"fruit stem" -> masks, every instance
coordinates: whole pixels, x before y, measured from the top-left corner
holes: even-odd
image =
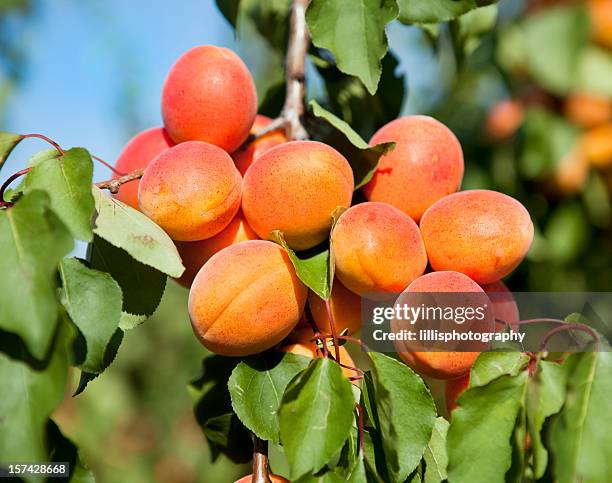
[[[269,475],[268,460],[268,443],[254,435],[253,436],[253,460],[252,479],[252,483],[272,483]]]
[[[101,189],[107,189],[113,194],[117,193],[122,185],[131,181],[139,179],[143,176],[144,170],[142,169],[137,169],[130,173],[124,175],[116,179],[113,179],[97,183],[94,185]]]

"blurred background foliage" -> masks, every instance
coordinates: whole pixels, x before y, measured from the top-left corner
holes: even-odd
[[[429,113],[448,124],[461,140],[467,164],[463,188],[493,188],[519,198],[531,212],[538,234],[528,258],[507,282],[514,291],[608,291],[612,285],[612,248],[610,228],[612,177],[612,1],[502,0],[499,5],[477,9],[448,24],[407,26],[394,21],[388,29],[390,47],[378,93],[372,97],[356,79],[339,72],[328,52],[312,47],[307,70],[309,97],[320,101],[350,123],[367,139],[382,124],[403,113]],[[165,72],[181,52],[198,43],[214,43],[232,47],[242,55],[256,77],[262,112],[274,116],[282,103],[283,59],[286,31],[277,25],[286,20],[287,0],[243,0],[236,11],[233,1],[219,1],[221,13],[213,1],[186,1],[179,13],[163,2],[152,1],[0,0],[0,128],[20,132],[43,131],[64,144],[84,145],[110,161],[116,157],[123,143],[139,130],[159,123],[159,94]],[[162,303],[154,317],[137,330],[128,332],[113,366],[76,398],[69,395],[55,417],[65,434],[77,442],[100,482],[229,482],[249,472],[248,466],[236,466],[220,455],[216,462],[194,418],[187,383],[197,377],[205,351],[193,337],[186,312],[187,291],[169,280]],[[98,165],[96,179],[108,178],[110,173]],[[239,25],[236,38],[227,20]],[[282,465],[282,458],[272,455],[272,465]],[[19,169],[8,164],[1,176]],[[28,151],[17,151],[25,161]]]

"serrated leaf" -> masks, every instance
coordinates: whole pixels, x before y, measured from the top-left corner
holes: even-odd
[[[333,276],[330,276],[330,250],[328,249],[318,252],[312,253],[312,251],[302,252],[300,257],[288,246],[281,231],[275,230],[270,234],[270,239],[281,246],[286,250],[300,280],[318,295],[322,298],[327,299],[331,296],[331,287]]]
[[[232,406],[236,414],[245,426],[261,439],[271,441],[275,443],[279,443],[279,428],[277,414],[281,401],[282,396],[290,380],[307,367],[311,359],[290,353],[268,353],[250,357],[239,363],[233,371],[228,383],[228,388],[231,396]]]
[[[396,146],[394,142],[382,143],[373,146],[369,146],[347,123],[322,107],[314,100],[310,100],[310,104],[314,116],[323,120],[333,127],[336,132],[342,136],[344,142],[336,143],[332,143],[348,160],[353,171],[355,186],[355,190],[361,187],[370,181],[381,157]]]
[[[469,387],[475,387],[484,386],[496,379],[504,375],[516,376],[522,369],[524,369],[529,361],[529,356],[521,352],[484,352],[479,355],[474,364],[470,372],[470,380]]]
[[[9,156],[18,143],[23,139],[21,135],[13,133],[0,131],[0,170]]]
[[[403,23],[409,24],[428,23],[438,23],[452,20],[476,8],[496,3],[497,0],[398,0],[399,8],[399,20]]]
[[[371,405],[373,397],[378,429],[382,436],[382,446],[390,478],[394,481],[404,481],[417,466],[431,437],[436,417],[435,405],[430,393],[422,379],[408,367],[395,359],[380,353],[368,352],[372,365],[373,394],[368,390]]]
[[[49,456],[47,461],[60,462],[66,462],[69,466],[69,483],[94,483],[95,479],[91,470],[86,466],[81,457],[79,450],[73,442],[61,433],[60,429],[54,421],[49,419],[47,425],[47,439],[49,447]]]
[[[327,49],[333,53],[338,67],[342,72],[358,77],[372,95],[376,92],[382,71],[381,62],[387,51],[388,45],[385,29],[386,25],[398,16],[398,7],[395,0],[311,0],[306,13],[306,19],[313,43],[317,47]]]
[[[316,473],[341,449],[350,432],[353,422],[354,400],[349,381],[343,374],[339,365],[327,358],[317,358],[310,363],[307,369],[300,373],[289,383],[283,396],[279,412],[280,437],[290,466],[292,479],[296,479],[308,473]]]
[[[107,196],[95,186],[93,190],[97,215],[95,221],[94,233],[107,241],[114,246],[123,249],[139,262],[154,268],[170,276],[177,278],[181,276],[184,270],[181,259],[173,242],[170,238],[161,228],[139,211],[113,198]]]
[[[232,27],[236,28],[237,24],[240,2],[240,0],[215,0],[217,7],[222,14]]]
[[[94,213],[94,203],[91,190],[93,171],[93,164],[90,154],[84,148],[72,148],[59,157],[48,157],[34,164],[24,180],[24,189],[26,193],[35,190],[47,191],[50,199],[51,207],[69,229],[75,238],[84,241],[91,241],[93,236],[92,229],[92,220]]]
[[[56,294],[57,282],[56,274],[59,262],[73,248],[73,240],[67,228],[50,209],[48,195],[41,191],[35,191],[23,196],[13,207],[0,211],[0,271],[3,277],[3,288],[0,292],[0,329],[17,334],[25,343],[28,349],[35,358],[42,359],[48,348],[57,323],[59,305]]]
[[[431,438],[425,450],[424,456],[425,466],[424,483],[439,483],[446,480],[447,476],[446,469],[448,462],[448,457],[446,445],[446,440],[449,424],[443,417],[436,418]]]
[[[75,258],[63,259],[60,265],[60,273],[62,281],[62,302],[71,319],[77,327],[84,339],[86,350],[85,360],[80,364],[80,368],[86,372],[99,373],[105,369],[105,355],[106,349],[118,326],[121,315],[122,299],[122,292],[120,287],[110,275],[87,267]]]
[[[578,481],[589,483],[612,481],[612,467],[609,463],[612,459],[612,416],[609,399],[612,389],[612,354],[606,347],[604,352],[586,352],[573,354],[567,358],[563,365],[567,381],[567,397],[562,411],[553,418],[550,429],[548,446],[552,456],[554,474],[558,483],[568,483]]]
[[[88,251],[88,258],[91,267],[109,273],[121,288],[123,295],[122,313],[119,327],[124,330],[130,330],[137,326],[151,316],[159,306],[165,289],[167,277],[161,272],[134,259],[126,251],[116,247],[96,235]]]
[[[68,348],[72,334],[66,323],[61,323],[58,328],[51,356],[45,364],[35,369],[21,361],[12,359],[0,352],[0,415],[0,457],[3,462],[31,462],[48,460],[45,434],[48,418],[63,399],[68,376],[69,359]]]
[[[548,463],[548,453],[542,441],[541,433],[545,420],[560,411],[564,403],[566,394],[564,369],[561,365],[542,360],[538,363],[538,367],[535,377],[529,383],[527,389],[527,417],[533,450],[534,466],[534,473],[537,480],[545,474]]]
[[[511,438],[517,417],[522,406],[527,378],[527,372],[522,372],[515,376],[500,376],[484,386],[470,388],[461,395],[458,400],[459,405],[454,411],[447,437],[449,462],[447,470],[449,482],[488,483],[492,481],[504,481],[504,475],[511,466],[512,454]],[[479,454],[478,465],[475,466],[473,458],[476,450]]]

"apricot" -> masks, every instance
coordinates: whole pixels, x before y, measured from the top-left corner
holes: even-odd
[[[502,330],[508,325],[515,328],[520,319],[518,306],[512,293],[502,281],[498,281],[491,284],[483,285],[482,287],[484,291],[488,296],[492,304],[495,319],[496,330]]]
[[[463,153],[460,143],[452,132],[443,124],[430,116],[414,115],[400,118],[390,122],[377,131],[370,141],[371,145],[392,141],[396,143],[395,148],[381,158],[370,182],[363,187],[363,191],[368,201],[386,202],[401,210],[418,222],[422,214],[429,206],[442,197],[458,190],[462,180],[464,169]]]
[[[578,92],[569,96],[565,101],[564,110],[566,118],[578,125],[582,127],[589,128],[612,120],[612,102],[607,98],[583,92]]]
[[[445,398],[446,406],[449,416],[453,410],[457,407],[457,400],[462,393],[469,388],[470,374],[468,373],[456,379],[447,380],[445,383]]]
[[[598,168],[610,166],[612,163],[612,121],[598,126],[584,132],[581,137],[580,141],[580,150],[590,165]]]
[[[118,179],[121,175],[120,173],[126,174],[135,170],[144,168],[156,157],[167,149],[174,145],[163,128],[152,128],[141,132],[132,138],[125,146],[115,164],[115,168],[119,173],[113,173],[113,179]],[[112,196],[126,204],[138,210],[138,192],[139,180],[135,180],[122,185],[119,192]]]
[[[346,207],[350,206],[354,185],[352,169],[346,159],[332,147],[316,141],[292,141],[273,147],[260,156],[254,164],[247,170],[243,182],[242,208],[248,222],[261,239],[267,239],[273,230],[281,230],[287,243],[292,249],[303,250],[313,247],[326,239],[332,224],[332,212],[339,206]]]
[[[322,351],[318,349],[316,342],[310,340],[313,336],[313,332],[309,327],[298,331],[293,334],[292,340],[296,340],[298,342],[283,346],[279,349],[283,352],[304,356],[313,359],[317,357],[323,357]],[[354,361],[344,346],[339,346],[340,363],[347,366],[355,367]],[[346,367],[342,367],[343,374],[348,378],[359,376],[357,372]],[[330,354],[335,357],[335,348],[330,344],[328,347]]]
[[[520,202],[504,194],[488,190],[469,190],[450,195],[438,201],[428,209],[421,220],[420,227],[430,264],[434,270],[449,270],[464,273],[478,283],[487,284],[499,280],[510,273],[524,258],[533,240],[534,228],[528,212]]]
[[[235,164],[243,177],[247,170],[254,161],[258,157],[270,148],[288,141],[282,131],[273,131],[250,143],[243,148],[240,148],[232,154]],[[250,133],[255,134],[270,123],[271,119],[262,115],[257,115],[254,123],[251,129]]]
[[[180,278],[176,280],[185,287],[189,288],[199,270],[214,254],[231,245],[244,241],[259,239],[255,233],[246,222],[240,210],[229,224],[218,234],[208,239],[192,242],[176,242],[176,246],[178,250],[186,270]]]
[[[179,241],[195,241],[209,238],[219,233],[228,225],[239,209],[241,194],[241,178],[230,156],[223,150],[213,145],[199,141],[190,141],[175,146],[165,151],[151,162],[146,168],[139,187],[139,204],[141,211],[165,230],[172,239]]]
[[[485,130],[489,137],[497,142],[511,137],[519,128],[523,122],[524,118],[524,107],[519,101],[508,99],[499,102],[492,107],[488,113],[485,122]]]
[[[335,258],[336,275],[345,287],[359,295],[377,298],[391,292],[399,293],[424,272],[427,264],[426,251],[418,228],[413,219],[398,209],[386,203],[374,202],[366,202],[350,208],[340,216],[332,232],[331,243]]]
[[[445,307],[460,307],[456,304],[459,300],[463,300],[461,307],[485,306],[484,318],[476,324],[470,325],[470,330],[474,331],[483,329],[488,332],[493,325],[493,312],[489,309],[490,303],[482,288],[475,282],[467,276],[461,273],[452,271],[440,271],[426,274],[416,279],[399,297],[396,304],[405,304],[411,306],[419,306],[421,301],[428,301],[414,296],[414,294],[451,293],[457,293],[456,299],[448,297],[441,300]],[[418,346],[408,341],[396,340],[394,344],[400,358],[416,372],[422,375],[445,380],[461,377],[469,371],[480,352],[458,352],[417,351],[411,350]],[[391,323],[395,333],[410,322],[398,321],[394,319]],[[429,301],[428,307],[434,307]],[[449,324],[457,323],[450,320]]]
[[[241,145],[247,137],[256,115],[258,102],[254,81],[248,69],[241,59],[229,49],[208,45],[203,45],[191,49],[181,56],[172,67],[165,82],[163,90],[161,107],[164,125],[174,143],[195,140],[204,141],[220,147],[229,152],[233,151]]]
[[[335,280],[333,284],[333,288],[330,300],[330,306],[335,328],[336,334],[340,334],[342,331],[347,330],[349,335],[359,331],[361,327],[361,301],[360,297],[346,288],[339,280]],[[315,292],[310,292],[308,300],[309,307],[313,318],[319,330],[323,333],[331,334],[331,327],[325,302]]]
[[[612,1],[608,0],[588,0],[587,5],[590,17],[592,36],[596,42],[597,42],[608,48],[612,48]]]
[[[194,332],[202,344],[211,351],[225,356],[245,356],[255,354],[271,348],[287,337],[300,319],[307,299],[308,290],[298,278],[286,251],[280,246],[268,241],[252,240],[232,245],[213,255],[197,274],[190,289],[188,309]]]
[[[561,159],[556,168],[554,175],[554,181],[558,189],[565,194],[575,194],[580,192],[583,188],[587,180],[589,172],[589,164],[585,155],[579,147],[575,147]]]
[[[269,474],[270,480],[274,483],[290,483],[289,480],[281,476],[273,474]],[[253,480],[253,475],[251,474],[240,478],[241,479],[235,481],[234,483],[251,483]]]

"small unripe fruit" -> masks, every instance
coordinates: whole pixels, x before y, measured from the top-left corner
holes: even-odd
[[[380,159],[372,180],[362,189],[368,201],[386,202],[401,210],[418,222],[424,211],[437,200],[459,189],[464,171],[464,165],[462,149],[455,135],[443,124],[431,117],[419,115],[401,117],[385,125],[371,138],[370,145],[393,141],[397,143],[394,149]]]
[[[196,276],[190,289],[188,308],[194,332],[204,346],[217,354],[229,356],[245,356],[255,354],[271,348],[285,338],[300,320],[307,298],[308,290],[298,278],[286,251],[280,246],[268,241],[254,240],[232,245],[215,254],[201,269]]]
[[[483,319],[476,324],[470,326],[470,330],[477,330],[484,329],[489,332],[493,324],[493,316],[488,299],[480,286],[464,274],[450,271],[442,271],[429,273],[418,278],[401,294],[395,303],[411,305],[410,300],[421,302],[420,298],[414,298],[414,294],[453,293],[462,298],[466,306],[482,306],[486,305]],[[467,373],[478,356],[480,352],[458,352],[412,351],[415,347],[410,341],[396,340],[394,344],[400,358],[416,372],[422,375],[444,380],[457,378]],[[396,332],[404,328],[404,324],[410,322],[391,320],[392,328]],[[449,325],[454,325],[456,321],[448,321]],[[448,301],[454,301],[449,297]]]
[[[534,228],[528,212],[520,202],[504,194],[488,190],[469,190],[450,195],[440,200],[430,207],[423,216],[420,226],[430,264],[434,270],[446,270],[462,272],[478,283],[487,284],[499,280],[510,273],[523,260],[533,240]]]
[[[248,222],[261,239],[267,239],[274,230],[282,231],[288,245],[295,250],[305,250],[322,242],[327,238],[332,222],[332,213],[339,206],[346,207],[350,206],[354,185],[352,169],[346,159],[337,151],[331,147],[322,143],[313,141],[291,141],[266,150],[248,170],[244,178],[242,208]]]
[[[281,476],[273,474],[269,474],[270,479],[272,483],[291,483],[287,479]],[[252,474],[241,478],[240,479],[235,481],[234,483],[252,483],[253,479],[253,475]]]
[[[462,393],[469,388],[470,375],[469,372],[462,377],[455,379],[447,380],[445,383],[445,397],[446,407],[449,414],[450,415],[453,409],[457,408],[457,400]]]
[[[330,306],[334,322],[335,330],[337,335],[346,329],[350,335],[361,330],[361,301],[360,297],[348,289],[339,281],[335,279],[330,300]],[[312,316],[318,328],[322,333],[331,334],[331,327],[325,302],[315,292],[310,292],[308,300],[309,305]]]
[[[234,160],[237,168],[243,177],[247,170],[253,162],[267,150],[279,144],[286,142],[287,140],[283,132],[279,131],[273,131],[250,143],[243,148],[239,149],[231,154]],[[250,134],[256,134],[273,120],[265,116],[257,115],[254,123],[251,129]]]
[[[241,192],[241,178],[230,156],[223,150],[213,145],[198,141],[192,141],[180,144],[167,150],[150,163],[146,169],[139,186],[139,204],[141,211],[163,228],[172,239],[180,241],[195,241],[209,238],[220,232],[228,225],[239,209]]]
[[[176,246],[178,250],[186,270],[178,281],[184,287],[189,288],[199,270],[214,254],[227,247],[244,241],[259,239],[255,233],[246,222],[240,210],[229,224],[221,232],[214,236],[204,240],[192,242],[176,242]]]
[[[401,292],[414,280],[424,272],[427,264],[427,258],[424,245],[416,223],[408,216],[396,208],[385,203],[367,202],[352,207],[342,214],[335,225],[331,238],[331,242],[336,264],[336,275],[345,287],[357,294],[368,297],[378,297]]]
[[[485,130],[491,139],[499,141],[509,138],[516,132],[523,122],[524,118],[524,108],[522,104],[515,100],[509,99],[501,101],[492,107],[487,116],[485,126]]]
[[[174,145],[163,128],[152,128],[141,132],[132,138],[125,146],[115,164],[115,168],[119,173],[113,173],[113,179],[118,179],[121,175],[120,173],[127,174],[137,169],[144,169],[155,158],[164,151]],[[112,196],[126,204],[138,210],[138,194],[139,180],[135,180],[124,184],[120,188],[119,192]]]
[[[256,115],[257,107],[257,96],[254,81],[248,69],[241,59],[229,49],[208,45],[193,48],[181,56],[171,69],[164,85],[162,99],[162,114],[165,127],[174,142],[178,143],[195,140],[208,142],[231,152],[238,148],[247,137]]]

